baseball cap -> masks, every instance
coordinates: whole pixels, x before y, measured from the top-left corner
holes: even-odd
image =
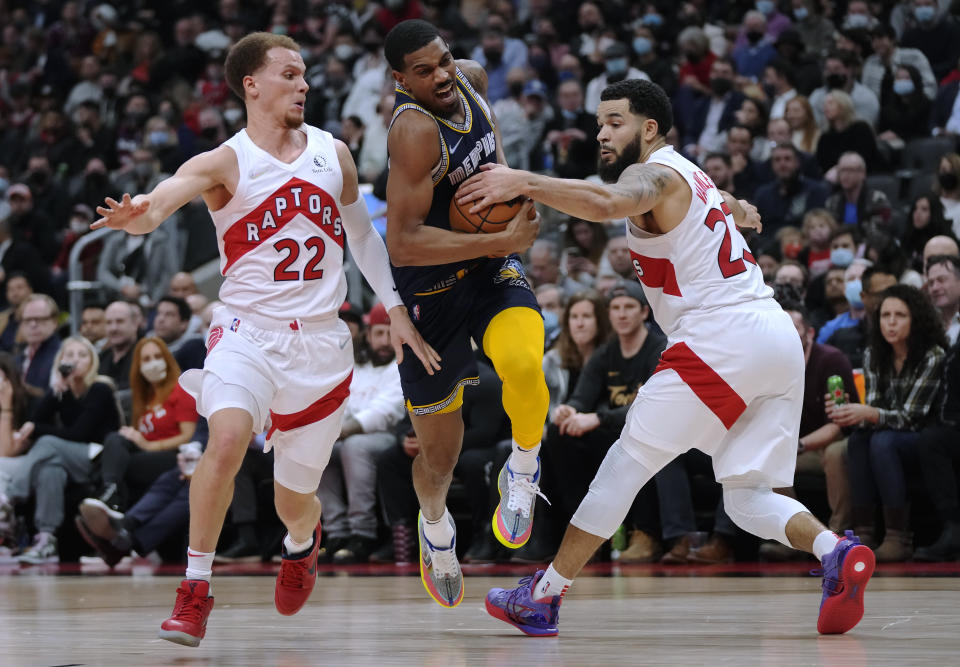
[[[547,89],[544,83],[536,79],[530,80],[532,81],[527,82],[523,89],[523,94],[527,96],[538,96],[544,99],[547,99]]]
[[[364,318],[365,322],[370,326],[379,325],[390,325],[390,318],[383,303],[378,303],[373,306],[369,312]]]
[[[338,314],[341,319],[348,322],[353,322],[359,325],[363,325],[363,319],[358,309],[353,306],[349,301],[345,301],[340,308]]]
[[[607,303],[609,304],[614,298],[624,296],[631,297],[643,305],[649,305],[642,288],[637,281],[621,279],[608,290],[607,295]]]

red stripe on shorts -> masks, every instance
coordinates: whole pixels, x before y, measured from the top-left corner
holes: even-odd
[[[271,427],[267,435],[268,440],[276,430],[287,431],[318,422],[331,414],[346,400],[350,393],[349,389],[352,378],[352,371],[344,381],[305,409],[291,414],[280,414],[270,411]]]
[[[730,429],[747,407],[743,400],[724,380],[684,343],[680,342],[670,347],[663,352],[655,373],[667,369],[673,369],[704,404],[719,418],[726,428]]]

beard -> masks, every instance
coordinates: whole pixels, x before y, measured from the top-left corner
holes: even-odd
[[[394,350],[392,346],[384,346],[386,347],[371,348],[369,351],[369,359],[373,366],[377,367],[385,365],[393,361],[395,354]]]
[[[604,161],[602,155],[598,160],[598,174],[604,183],[612,183],[617,181],[624,170],[629,166],[638,162],[642,153],[641,140],[639,134],[627,145],[623,149],[617,156],[613,162],[608,163]]]

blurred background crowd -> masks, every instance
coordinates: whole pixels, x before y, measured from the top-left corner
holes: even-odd
[[[223,81],[223,59],[231,43],[255,29],[287,34],[301,43],[309,85],[305,121],[334,133],[351,147],[373,216],[381,221],[387,169],[386,136],[393,108],[393,83],[381,49],[386,32],[404,18],[424,18],[438,25],[455,56],[483,64],[509,165],[571,178],[596,178],[596,105],[606,84],[626,78],[648,78],[666,89],[675,106],[669,143],[700,165],[719,187],[756,204],[764,220],[764,233],[748,238],[764,276],[795,321],[808,363],[795,488],[780,491],[799,495],[835,530],[855,528],[885,562],[960,558],[960,511],[955,464],[960,453],[960,255],[956,239],[960,229],[960,21],[950,0],[793,0],[646,2],[607,0],[295,0],[120,3],[0,0],[0,558],[27,564],[71,560],[94,552],[112,565],[131,553],[175,560],[183,553],[189,477],[207,430],[190,398],[175,384],[180,371],[203,365],[204,339],[216,293],[216,238],[201,200],[190,203],[149,236],[88,232],[103,197],[148,191],[186,159],[214,147],[245,125],[244,109]],[[600,226],[544,211],[543,233],[524,259],[548,329],[545,369],[552,399],[543,448],[544,491],[553,504],[538,506],[534,536],[522,550],[506,553],[492,538],[488,519],[496,502],[494,475],[509,452],[509,431],[495,371],[481,358],[481,385],[466,389],[464,447],[450,499],[468,562],[543,561],[555,553],[560,535],[666,344],[635,278],[621,220]],[[409,477],[418,442],[406,419],[385,314],[358,279],[340,315],[353,326],[357,366],[343,430],[319,492],[324,505],[324,558],[338,563],[410,561],[415,553],[416,502]],[[663,470],[638,498],[625,524],[599,558],[678,564],[795,557],[776,543],[761,544],[739,532],[723,511],[707,458],[692,450]],[[272,511],[271,456],[253,436],[218,554],[221,561],[272,558],[279,550],[280,527]],[[826,397],[826,378],[843,379],[845,405]]]

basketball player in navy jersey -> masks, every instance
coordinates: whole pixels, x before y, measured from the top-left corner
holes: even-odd
[[[470,339],[483,349],[503,381],[503,403],[513,427],[513,450],[498,479],[501,500],[492,520],[494,533],[503,545],[516,549],[528,540],[532,525],[534,502],[539,491],[539,447],[548,407],[548,393],[542,370],[544,326],[535,298],[526,281],[518,254],[528,249],[538,235],[539,221],[528,219],[529,204],[500,233],[468,235],[450,230],[449,205],[457,187],[484,164],[504,161],[494,117],[486,100],[487,76],[477,62],[455,60],[434,26],[424,21],[411,20],[398,24],[386,37],[385,52],[396,82],[395,110],[388,135],[390,169],[387,190],[387,243],[396,284],[419,332],[443,359],[442,370],[431,376],[405,359],[400,368],[404,393],[421,449],[412,470],[421,509],[419,521],[421,576],[426,590],[441,606],[455,607],[463,598],[463,581],[455,550],[455,527],[444,502],[461,446],[464,427],[460,412],[464,386],[479,382]]]

